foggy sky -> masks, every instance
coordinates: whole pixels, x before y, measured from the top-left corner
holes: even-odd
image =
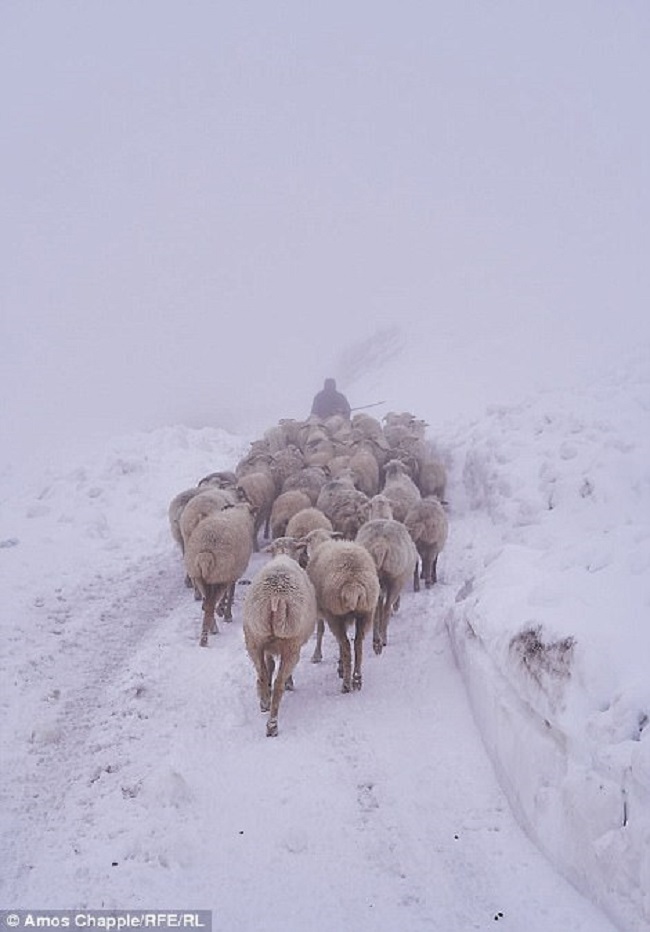
[[[5,0],[0,6],[3,222],[0,350],[6,443],[94,429],[118,430],[180,423],[226,426],[306,414],[312,397],[345,349],[375,331],[395,327],[431,338],[480,340],[516,330],[551,358],[566,334],[609,345],[648,337],[650,156],[648,119],[650,8],[645,1],[328,3],[137,0]]]

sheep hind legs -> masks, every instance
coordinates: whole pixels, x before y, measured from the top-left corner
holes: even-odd
[[[355,616],[354,666],[352,676],[352,688],[355,690],[360,690],[362,686],[362,676],[361,671],[363,651],[363,642],[368,629],[372,627],[372,620],[373,612]]]
[[[373,623],[373,648],[375,653],[379,655],[383,652],[383,648],[387,645],[387,629],[391,614],[399,609],[400,593],[398,587],[394,584],[389,583],[384,587],[383,585],[375,611]]]
[[[278,735],[278,717],[280,703],[285,689],[293,690],[294,686],[292,678],[292,672],[295,667],[299,657],[299,651],[291,651],[281,654],[280,663],[274,681],[273,676],[275,668],[275,662],[273,656],[265,652],[262,647],[255,655],[253,659],[258,673],[257,682],[258,693],[260,700],[260,708],[262,712],[269,712],[266,729],[267,736],[274,737]]]
[[[324,633],[324,623],[322,619],[318,619],[317,625],[316,644],[311,660],[312,663],[320,663],[322,660],[322,644]]]
[[[232,607],[234,599],[235,588],[235,584],[231,583],[225,590],[217,606],[216,612],[219,617],[223,617],[224,621],[228,622],[232,622]]]
[[[425,581],[425,588],[432,588],[437,582],[437,564],[438,556],[437,554],[429,560],[426,561],[426,570],[423,560],[423,572],[422,574]]]
[[[205,587],[205,593],[203,599],[203,620],[200,641],[200,647],[206,647],[208,643],[208,635],[218,633],[218,629],[215,616],[216,606],[223,596],[224,592],[224,587],[220,585],[209,585]]]
[[[375,654],[380,655],[387,643],[387,632],[388,618],[391,608],[391,603],[389,599],[389,592],[382,588],[379,599],[376,606],[373,618],[373,647]]]
[[[345,621],[337,621],[334,625],[330,625],[332,632],[336,638],[339,645],[339,653],[338,672],[343,681],[341,691],[345,693],[362,688],[362,675],[363,641],[368,629],[372,624],[372,613],[355,616],[354,661],[354,666],[352,666],[352,654],[351,645],[347,635]]]

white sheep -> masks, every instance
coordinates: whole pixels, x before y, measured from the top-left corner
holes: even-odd
[[[282,491],[285,480],[291,476],[299,472],[304,466],[304,455],[296,445],[290,445],[285,448],[273,454],[269,467],[276,483],[276,488],[278,492]]]
[[[360,528],[355,541],[366,548],[374,561],[380,585],[380,595],[373,623],[373,647],[376,654],[380,654],[387,643],[387,629],[391,613],[398,610],[400,596],[405,585],[417,574],[418,560],[418,553],[409,533],[403,524],[389,517],[372,518]],[[382,507],[386,507],[387,499],[383,498]]]
[[[282,485],[282,492],[297,489],[305,492],[309,495],[312,505],[316,505],[317,500],[321,490],[328,480],[328,474],[324,468],[319,466],[305,467],[285,479]]]
[[[373,444],[368,440],[358,440],[351,447],[352,451],[349,462],[349,467],[356,488],[370,497],[378,493],[380,484],[380,468]]]
[[[315,507],[308,507],[303,509],[289,519],[285,532],[287,537],[299,539],[306,536],[309,532],[317,528],[324,528],[331,531],[333,528],[331,522],[324,513]]]
[[[309,533],[303,540],[308,556],[307,572],[315,588],[319,618],[324,618],[339,644],[339,674],[342,678],[342,692],[348,692],[352,689],[362,689],[362,667],[363,639],[371,626],[380,593],[379,581],[373,560],[367,550],[355,542],[333,539],[329,531],[318,529]],[[348,625],[354,625],[355,630],[353,670],[350,644],[347,634]]]
[[[405,517],[404,523],[415,544],[422,563],[421,574],[427,589],[437,582],[437,563],[438,557],[446,542],[448,534],[448,518],[442,505],[434,496],[422,500],[409,509]],[[417,571],[414,577],[414,589],[419,590],[419,581]]]
[[[301,649],[314,631],[317,615],[315,590],[305,571],[297,563],[298,550],[294,540],[281,536],[265,549],[273,557],[255,576],[243,604],[243,626],[246,649],[257,671],[257,687],[261,710],[269,713],[266,730],[268,736],[277,736],[279,707],[285,688],[293,689],[292,673],[300,657]],[[280,664],[274,679],[275,657],[280,657]]]
[[[195,486],[178,493],[171,501],[168,508],[168,515],[171,533],[173,538],[180,548],[182,554],[184,551],[184,542],[180,527],[180,519],[184,509],[188,503],[193,498],[202,490]]]
[[[421,500],[421,495],[416,485],[409,476],[407,469],[400,460],[392,459],[384,467],[385,479],[382,493],[391,503],[394,519],[403,522],[408,510]]]
[[[305,492],[298,490],[290,490],[280,494],[273,503],[270,515],[270,533],[273,540],[287,535],[287,527],[289,520],[298,512],[311,506],[311,499]]]
[[[388,444],[385,437],[381,422],[372,416],[365,413],[355,413],[352,418],[351,424],[353,435],[360,436],[371,440],[381,449],[388,449]]]
[[[187,574],[203,598],[203,622],[200,641],[201,646],[207,646],[208,634],[218,632],[215,616],[216,607],[221,603],[225,620],[232,620],[232,602],[236,582],[245,571],[253,550],[254,520],[254,508],[248,503],[242,503],[229,508],[214,512],[200,521],[186,543],[184,558]]]
[[[335,531],[339,532],[349,540],[354,540],[359,528],[368,518],[369,499],[367,495],[355,488],[352,478],[341,475],[339,478],[326,483],[318,497],[316,505],[330,520]]]
[[[384,435],[389,445],[394,448],[400,447],[404,442],[408,442],[412,439],[423,439],[426,431],[427,423],[408,412],[399,413],[389,412],[384,417]]]
[[[208,486],[212,486],[223,489],[231,489],[235,487],[237,483],[237,477],[235,473],[231,471],[222,470],[211,473],[203,477],[197,484],[199,487]]]
[[[447,475],[445,467],[439,460],[432,458],[427,458],[419,464],[417,483],[418,487],[423,498],[430,496],[434,496],[444,502],[447,480]]]
[[[192,533],[200,521],[213,512],[232,506],[238,502],[237,492],[230,490],[205,486],[185,505],[179,520],[179,526],[183,544],[183,552]]]
[[[248,501],[256,510],[254,534],[253,539],[255,552],[259,550],[258,538],[260,530],[264,527],[264,532],[268,537],[271,508],[276,495],[276,482],[269,469],[260,469],[259,471],[247,473],[239,477],[237,487],[241,497]]]
[[[304,443],[303,448],[304,460],[306,466],[326,466],[336,453],[336,447],[334,442],[324,428],[316,425],[309,433]]]

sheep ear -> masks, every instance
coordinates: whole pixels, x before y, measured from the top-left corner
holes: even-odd
[[[344,537],[343,533],[337,531],[333,531],[332,533],[331,531],[331,538],[334,539],[343,539]]]

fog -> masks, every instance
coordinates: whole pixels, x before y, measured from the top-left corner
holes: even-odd
[[[442,370],[447,397],[462,379],[465,399],[483,402],[508,394],[508,372],[518,373],[513,390],[561,377],[648,338],[650,165],[647,95],[649,85],[650,9],[644,0],[615,4],[597,2],[330,3],[323,7],[294,2],[219,4],[204,0],[105,3],[5,0],[0,9],[0,66],[3,124],[2,320],[0,338],[4,448],[54,444],[80,435],[180,423],[241,428],[307,413],[312,396],[329,374],[355,395],[351,347],[361,348],[378,333],[430,346],[433,369]],[[457,369],[448,360],[455,347],[466,353]],[[514,336],[507,353],[498,354],[499,340]],[[498,350],[482,361],[481,346]]]

